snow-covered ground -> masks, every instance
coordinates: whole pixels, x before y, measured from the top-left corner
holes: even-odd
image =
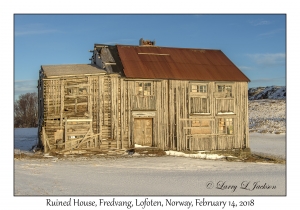
[[[214,195],[286,195],[286,168],[285,164],[232,162],[229,162],[223,159],[217,160],[207,160],[192,156],[188,157],[183,154],[179,157],[175,154],[159,157],[149,157],[130,155],[117,158],[96,156],[86,157],[71,157],[61,158],[51,157],[27,159],[15,159],[14,164],[14,195],[67,195],[71,196],[78,195],[127,195],[131,196],[138,195]],[[261,153],[276,154],[281,154],[285,155],[285,135],[251,133],[250,138],[252,151]],[[36,141],[37,128],[17,128],[15,131],[15,152],[29,152]]]
[[[37,128],[15,128],[14,131],[14,146],[15,152],[21,151],[28,152],[31,150],[34,145],[36,145],[37,141]]]
[[[254,153],[261,154],[265,154],[273,156],[282,158],[286,159],[286,135],[284,134],[268,134],[254,133],[250,133],[250,147],[252,152]]]
[[[258,163],[230,162],[218,160],[207,160],[191,158],[167,156],[157,157],[97,158],[88,158],[84,157],[80,158],[56,159],[52,158],[44,159],[15,160],[15,176],[14,195],[67,195],[71,196],[78,195],[111,195],[128,195],[132,196],[137,195],[205,195],[286,195],[285,178],[286,180],[285,172],[286,168],[284,164]],[[256,183],[260,186],[269,186],[272,188],[257,188],[253,189]],[[235,189],[227,187],[230,186],[236,186]],[[248,184],[247,188],[244,187]]]

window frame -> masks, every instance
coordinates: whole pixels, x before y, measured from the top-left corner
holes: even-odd
[[[233,85],[232,83],[228,83],[220,84],[222,83],[217,83],[216,86],[216,93],[217,91],[218,95],[220,95],[224,96],[220,98],[234,98],[233,89]],[[228,89],[230,86],[230,91],[228,91]],[[219,88],[222,87],[221,89]]]
[[[192,115],[211,115],[210,105],[211,103],[210,98],[208,94],[209,89],[208,88],[208,83],[192,82],[193,83],[189,83],[189,114]],[[201,101],[199,101],[201,108],[197,109],[199,110],[203,110],[203,104],[206,103],[206,112],[192,112],[192,102],[194,98],[197,98]],[[206,98],[206,102],[202,101]]]
[[[215,85],[214,95],[214,99],[216,102],[215,110],[216,115],[235,115],[236,113],[236,106],[234,101],[235,99],[235,89],[236,87],[234,82],[216,82]],[[222,110],[218,108],[220,108],[220,101],[225,101],[223,100],[228,101],[224,104],[223,102],[221,103],[223,107]],[[226,104],[229,103],[231,104]]]
[[[138,96],[142,97],[147,96],[153,96],[153,82],[151,81],[136,81],[135,84],[135,95]],[[146,90],[150,87],[150,91],[148,90]],[[150,94],[145,94],[145,93],[149,93]],[[139,93],[141,92],[142,94]],[[147,85],[145,84],[149,84]],[[149,85],[150,84],[150,86]]]
[[[189,88],[189,93],[192,94],[200,94],[207,95],[208,91],[208,84],[204,83],[190,83]],[[192,86],[196,86],[196,90],[194,87]],[[197,91],[192,91],[195,90]],[[202,92],[201,90],[202,88]]]

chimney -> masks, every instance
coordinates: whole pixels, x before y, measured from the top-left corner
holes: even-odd
[[[139,40],[139,45],[142,46],[155,46],[155,41],[145,40],[142,38]]]

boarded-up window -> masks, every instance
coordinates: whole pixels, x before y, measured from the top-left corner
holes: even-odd
[[[234,109],[235,107],[234,102],[234,98],[219,98],[217,99],[216,100],[216,112],[219,114],[234,114]]]
[[[190,100],[190,113],[193,114],[205,114],[210,113],[209,106],[209,99],[205,97],[191,97]]]
[[[211,134],[212,132],[211,121],[206,119],[203,119],[199,120],[193,120],[191,123],[191,134]]]
[[[76,117],[82,117],[87,116],[88,108],[88,98],[87,93],[88,87],[86,87],[78,85],[71,85],[74,87],[70,87],[66,88],[66,90],[64,98],[64,112],[67,117],[71,117],[69,116]]]
[[[219,129],[219,134],[226,134],[230,135],[233,134],[234,130],[233,129],[233,119],[231,118],[222,118],[218,119],[219,121],[218,125]]]

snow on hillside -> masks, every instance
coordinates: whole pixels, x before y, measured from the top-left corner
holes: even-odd
[[[248,108],[249,112],[249,132],[266,133],[271,133],[276,134],[285,133],[286,131],[286,101],[284,100],[275,100],[266,99],[262,100],[249,100]]]
[[[267,87],[263,87],[249,88],[248,93],[249,102],[248,106],[249,112],[249,128],[250,132],[265,133],[270,133],[277,134],[286,132],[286,86],[269,86]]]
[[[286,99],[286,87],[284,86],[269,86],[267,87],[263,87],[249,88],[248,93],[249,100],[269,99]]]

